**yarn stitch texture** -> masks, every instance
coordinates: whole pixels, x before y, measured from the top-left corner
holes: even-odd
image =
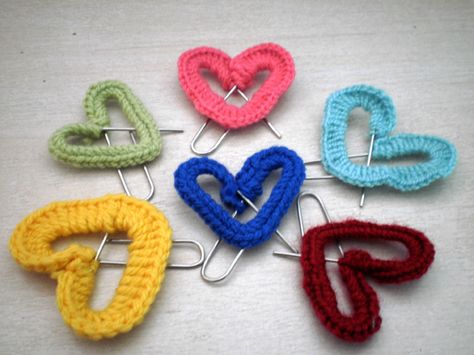
[[[271,43],[265,43],[247,49],[236,57],[231,58],[221,50],[208,47],[200,47],[186,51],[179,57],[178,64],[179,82],[188,97],[201,114],[215,121],[227,129],[235,129],[247,126],[260,121],[268,115],[279,99],[291,85],[295,75],[294,63],[290,54],[279,45]],[[248,102],[241,107],[237,107],[224,101],[223,97],[214,92],[201,74],[201,70],[207,70],[216,76],[224,90],[228,91],[235,86],[241,90],[245,90],[253,85],[253,79],[258,72],[265,71],[270,71],[268,78]]]
[[[46,273],[58,282],[56,293],[58,306],[64,320],[77,334],[95,340],[114,337],[118,334],[127,332],[142,321],[160,288],[164,276],[171,245],[171,230],[167,220],[163,214],[148,202],[124,195],[109,195],[96,199],[67,201],[51,203],[27,216],[15,229],[9,243],[10,252],[15,260],[27,270]],[[99,232],[113,233],[126,232],[132,241],[128,246],[129,254],[128,262],[114,296],[106,308],[95,311],[88,306],[95,282],[95,275],[100,263],[94,259],[96,252],[91,248],[75,244],[62,251],[54,251],[51,245],[56,239],[81,234],[90,234]]]
[[[175,188],[181,197],[206,223],[217,235],[228,243],[239,248],[252,248],[268,240],[277,228],[281,220],[288,210],[292,202],[298,193],[305,177],[305,169],[302,159],[293,151],[284,147],[272,147],[254,154],[246,160],[242,168],[235,178],[223,165],[216,161],[205,157],[201,158],[193,158],[181,164],[175,172]],[[281,176],[271,193],[269,198],[264,204],[254,218],[246,223],[242,223],[235,219],[205,191],[198,184],[197,179],[200,175],[207,174],[214,176],[221,184],[220,196],[222,202],[230,208],[242,213],[247,207],[237,193],[238,190],[246,197],[253,201],[263,193],[262,184],[271,172],[280,168],[282,169]]]
[[[49,151],[59,161],[81,168],[123,168],[142,164],[154,160],[160,153],[162,144],[159,131],[151,115],[146,109],[141,101],[136,97],[128,86],[118,81],[104,81],[91,86],[86,95],[84,105],[88,121],[84,123],[67,125],[55,132],[49,139]],[[127,118],[136,130],[135,133],[138,138],[137,144],[114,146],[91,146],[92,142],[103,136],[103,128],[110,125],[110,119],[106,105],[109,100],[116,100]],[[80,138],[83,144],[70,144],[71,138]]]
[[[323,125],[322,145],[323,163],[326,170],[346,183],[363,187],[371,187],[383,185],[388,185],[396,189],[403,191],[417,190],[451,174],[456,164],[456,150],[454,146],[445,140],[435,136],[427,136],[411,134],[400,134],[392,136],[388,136],[396,124],[396,114],[392,101],[388,95],[376,88],[364,85],[356,85],[333,93],[327,100]],[[420,154],[427,157],[426,161],[410,166],[400,166],[394,167],[386,165],[368,166],[355,164],[349,159],[345,144],[345,138],[350,112],[356,107],[361,107],[370,113],[370,133],[375,135],[372,159],[390,159],[398,157]]]
[[[434,247],[425,235],[417,230],[402,226],[391,224],[378,224],[353,220],[349,220],[342,222],[330,223],[310,229],[304,236],[302,240],[301,261],[303,272],[303,286],[310,300],[315,313],[325,327],[336,336],[344,340],[352,342],[363,342],[380,329],[382,319],[379,314],[380,309],[377,295],[364,276],[368,276],[381,283],[392,283],[396,284],[420,278],[428,269],[433,261],[435,252]],[[401,242],[408,251],[408,257],[403,260],[382,260],[371,256],[368,252],[358,249],[347,250],[344,256],[338,260],[338,268],[352,305],[352,315],[344,315],[339,311],[336,296],[327,274],[324,247],[328,242],[347,239],[359,240],[371,242],[377,241]]]

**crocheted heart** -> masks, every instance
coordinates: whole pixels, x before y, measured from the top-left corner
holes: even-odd
[[[317,316],[325,327],[336,336],[347,341],[359,342],[365,340],[379,330],[381,323],[378,298],[376,293],[366,280],[366,276],[382,283],[392,283],[396,284],[420,278],[427,270],[433,261],[435,252],[432,244],[423,233],[407,227],[396,225],[383,225],[353,220],[349,220],[344,222],[330,223],[310,229],[304,236],[302,241],[301,262],[304,276],[303,285]],[[338,260],[338,267],[352,306],[352,315],[344,315],[339,311],[337,300],[326,271],[324,247],[328,242],[345,239],[371,241],[386,241],[403,243],[410,255],[404,260],[383,260],[373,257],[365,251],[357,249],[346,251],[344,256]]]
[[[228,130],[244,127],[260,121],[268,115],[284,92],[290,87],[295,75],[294,63],[290,54],[283,48],[278,45],[270,43],[265,43],[250,48],[233,58],[218,49],[207,47],[200,47],[184,52],[178,60],[179,81],[183,89],[198,111],[203,115],[215,121]],[[208,70],[216,76],[224,90],[229,91],[233,86],[237,86],[240,90],[244,90],[252,85],[252,80],[258,72],[267,70],[271,73],[260,88],[244,106],[239,107],[226,103],[222,97],[212,91],[209,85],[199,71],[204,69]]]
[[[47,273],[58,282],[56,293],[58,306],[65,322],[71,326],[79,335],[95,340],[113,337],[120,333],[127,332],[142,321],[160,288],[164,276],[171,245],[171,230],[165,216],[148,202],[123,195],[109,195],[96,199],[58,202],[50,204],[30,214],[16,228],[9,242],[10,251],[15,260],[25,268],[32,271]],[[102,310],[91,310],[89,303],[95,282],[95,274],[100,264],[95,259],[95,251],[91,248],[74,244],[62,251],[55,251],[51,244],[57,239],[80,234],[100,233],[111,233],[126,232],[132,241],[128,246],[129,254],[128,262],[114,296],[108,305]]]
[[[363,187],[371,187],[383,185],[388,185],[396,189],[403,191],[415,190],[428,185],[438,179],[448,176],[454,169],[456,162],[456,149],[452,144],[438,137],[409,134],[400,134],[389,137],[388,135],[394,127],[396,122],[395,109],[391,100],[383,91],[369,86],[358,85],[333,93],[329,98],[326,104],[322,140],[323,163],[326,171],[347,183]],[[357,107],[361,107],[370,113],[370,133],[375,135],[372,159],[389,159],[417,154],[427,156],[427,160],[411,166],[390,166],[384,165],[368,166],[355,164],[349,160],[345,145],[345,137],[350,112]]]
[[[297,194],[305,178],[305,170],[303,162],[296,153],[284,147],[273,147],[257,153],[248,158],[240,171],[235,177],[221,164],[214,160],[207,158],[193,158],[181,164],[175,172],[175,187],[180,196],[193,210],[197,212],[210,228],[220,237],[230,244],[239,248],[250,248],[260,244],[269,239],[278,226]],[[209,174],[215,177],[222,185],[220,193],[221,199],[226,205],[240,213],[244,211],[246,206],[237,192],[240,191],[244,196],[253,201],[263,193],[262,184],[271,171],[282,168],[280,179],[274,187],[268,199],[254,218],[246,223],[242,223],[236,220],[206,192],[198,184],[197,179],[200,175]]]
[[[141,102],[124,83],[117,81],[104,81],[91,86],[86,95],[84,102],[85,109],[88,121],[83,123],[68,125],[56,131],[49,140],[49,151],[58,160],[76,167],[93,168],[123,168],[141,164],[151,161],[157,157],[161,150],[161,141],[160,134],[152,117]],[[106,105],[108,101],[113,99],[118,102],[127,118],[136,129],[135,133],[138,138],[138,144],[105,147],[103,146],[91,146],[92,141],[100,138],[103,134],[103,128],[110,125],[110,118],[108,114]],[[76,145],[70,144],[69,140],[74,137],[81,138],[84,145]]]

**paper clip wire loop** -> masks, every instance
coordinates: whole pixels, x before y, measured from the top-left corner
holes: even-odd
[[[203,132],[209,123],[211,119],[207,119],[205,123],[203,123],[192,139],[190,147],[193,153],[200,156],[208,155],[216,151],[226,137],[230,131],[230,129],[225,130],[215,143],[207,151],[197,150],[196,145],[197,141],[202,137]],[[249,101],[248,97],[241,90],[237,88],[237,85],[234,85],[229,91],[224,98],[226,102],[229,98],[235,91],[247,102]],[[266,118],[262,120],[279,140],[281,137],[281,133],[280,133]]]

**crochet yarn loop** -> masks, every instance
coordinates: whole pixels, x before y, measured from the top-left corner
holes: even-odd
[[[371,187],[383,185],[387,185],[402,191],[416,190],[426,186],[439,179],[449,176],[456,165],[456,149],[452,144],[438,137],[409,134],[399,134],[392,136],[388,136],[395,126],[396,122],[395,108],[390,97],[380,90],[366,85],[356,85],[333,93],[327,100],[323,124],[322,151],[324,168],[330,173],[346,183],[363,187]],[[361,107],[370,113],[370,131],[375,137],[372,158],[380,160],[413,155],[422,155],[427,157],[425,161],[409,166],[395,166],[384,165],[368,166],[356,164],[349,159],[345,143],[345,138],[350,112],[356,107]]]
[[[70,124],[56,131],[49,139],[49,151],[56,159],[70,165],[81,168],[123,168],[142,164],[151,161],[157,157],[161,150],[161,139],[159,131],[151,115],[146,109],[141,101],[136,97],[128,86],[118,81],[104,81],[91,86],[86,95],[84,105],[88,121],[86,123]],[[134,127],[138,142],[137,144],[109,146],[91,146],[92,142],[102,137],[104,128],[110,125],[110,119],[106,104],[111,100],[117,100],[126,117]],[[81,139],[82,144],[71,144],[70,140],[75,137]]]
[[[294,63],[290,54],[279,45],[271,43],[265,43],[247,49],[236,57],[231,58],[221,50],[208,47],[200,47],[186,51],[180,56],[178,63],[179,81],[188,98],[194,105],[197,111],[216,122],[226,129],[235,129],[247,126],[260,121],[268,115],[279,99],[291,85],[295,75]],[[258,90],[244,106],[237,107],[224,101],[222,97],[214,92],[199,72],[204,69],[208,70],[216,76],[224,90],[228,91],[236,85],[240,90],[244,90],[253,85],[253,79],[257,73],[265,70],[270,72],[269,76]]]
[[[302,159],[293,151],[284,147],[272,147],[254,154],[246,160],[242,168],[235,178],[223,165],[214,160],[207,158],[193,158],[181,164],[175,172],[175,188],[180,196],[205,222],[218,236],[233,246],[240,248],[249,248],[254,247],[268,240],[276,229],[296,196],[305,178],[305,169]],[[237,193],[238,190],[246,197],[253,201],[263,193],[262,184],[271,172],[281,167],[281,177],[271,192],[270,196],[253,219],[243,224],[234,218],[205,191],[198,184],[197,179],[200,175],[207,174],[214,176],[221,184],[220,194],[222,202],[229,207],[242,213],[247,207]]]
[[[154,300],[163,280],[171,245],[171,230],[167,220],[163,214],[148,202],[123,195],[108,195],[97,199],[67,201],[51,203],[27,216],[15,229],[9,243],[10,252],[15,260],[27,270],[50,274],[58,283],[56,293],[58,306],[64,320],[77,334],[95,340],[112,337],[130,330],[141,322]],[[132,241],[129,245],[129,258],[116,292],[109,304],[103,310],[91,310],[89,303],[95,281],[95,275],[100,263],[95,260],[95,251],[89,247],[73,244],[62,251],[53,251],[52,244],[56,239],[81,234],[90,234],[100,232],[112,233],[125,232]]]
[[[303,286],[311,302],[313,309],[323,325],[332,333],[343,340],[354,342],[363,342],[380,329],[382,319],[379,314],[380,309],[377,294],[365,279],[366,275],[381,283],[400,283],[420,278],[426,272],[433,261],[435,252],[434,247],[425,235],[417,230],[402,226],[390,224],[378,224],[353,220],[349,220],[342,222],[335,222],[312,228],[304,236],[302,240],[301,261],[303,272]],[[367,241],[371,242],[377,240],[402,243],[408,252],[408,257],[403,260],[394,259],[390,260],[384,260],[373,257],[364,250],[354,249],[346,251],[344,256],[338,260],[338,268],[349,297],[353,310],[351,315],[342,314],[339,309],[337,299],[327,274],[324,248],[327,243],[338,240],[342,241],[349,239]]]

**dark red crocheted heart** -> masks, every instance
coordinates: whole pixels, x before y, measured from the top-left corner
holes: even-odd
[[[294,63],[290,54],[281,46],[271,43],[266,43],[249,48],[234,58],[230,57],[225,53],[218,49],[207,47],[200,47],[187,51],[181,55],[178,61],[179,80],[183,89],[198,111],[205,116],[215,121],[227,129],[235,129],[253,124],[266,117],[274,107],[281,96],[290,87],[295,75]],[[203,69],[207,69],[216,76],[224,90],[229,91],[234,85],[241,90],[245,90],[252,85],[252,80],[258,72],[268,70],[270,74],[263,84],[244,106],[239,107],[226,103],[223,98],[214,92],[199,71]]]
[[[364,341],[374,333],[379,330],[381,323],[378,298],[376,293],[366,280],[366,276],[370,277],[381,283],[399,283],[420,278],[427,270],[433,261],[435,252],[432,244],[423,233],[407,227],[389,224],[384,225],[354,220],[349,220],[344,222],[330,223],[310,229],[304,236],[302,241],[301,262],[304,276],[303,285],[317,316],[326,328],[336,336],[347,341],[358,342]],[[357,249],[352,249],[346,252],[338,261],[338,267],[349,296],[353,311],[351,315],[345,315],[339,311],[335,293],[331,285],[326,271],[324,247],[328,242],[345,239],[369,241],[389,241],[402,243],[410,254],[405,260],[383,260],[375,258],[365,251]]]

